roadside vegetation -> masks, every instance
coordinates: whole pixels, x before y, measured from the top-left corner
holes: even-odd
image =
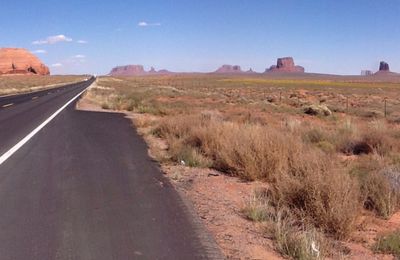
[[[266,234],[275,241],[276,248],[282,255],[297,259],[318,259],[346,254],[338,242],[348,239],[357,227],[357,220],[367,211],[379,218],[388,219],[400,209],[400,123],[399,82],[380,80],[364,82],[363,78],[327,80],[302,78],[296,79],[269,78],[258,76],[253,78],[189,75],[184,76],[172,76],[121,78],[102,77],[86,96],[104,109],[131,111],[151,115],[158,119],[140,123],[150,126],[149,134],[165,140],[169,147],[158,160],[168,163],[184,164],[191,167],[212,168],[231,176],[236,176],[246,181],[260,181],[268,183],[268,188],[256,192],[241,212],[246,219],[264,224]],[[380,239],[376,246],[376,251],[398,254],[398,232],[391,236]]]
[[[383,235],[380,236],[375,246],[375,250],[378,252],[383,253],[393,254],[396,258],[400,258],[400,230],[396,230],[396,231]]]
[[[53,87],[56,85],[66,83],[71,83],[81,81],[89,77],[85,76],[48,76],[26,75],[9,75],[5,76],[0,76],[0,96],[3,95],[23,93],[41,90],[46,88]]]

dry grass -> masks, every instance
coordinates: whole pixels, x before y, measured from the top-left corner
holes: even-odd
[[[400,230],[396,230],[396,231],[383,235],[379,237],[374,249],[378,252],[383,253],[393,254],[397,259],[400,258]]]
[[[301,139],[287,131],[251,124],[242,124],[201,117],[193,117],[187,118],[175,117],[162,120],[156,132],[160,136],[166,138],[170,144],[180,143],[182,149],[197,149],[198,153],[212,161],[212,167],[226,173],[240,177],[246,180],[262,180],[270,182],[273,188],[273,197],[275,205],[284,205],[293,210],[299,217],[303,217],[317,227],[339,238],[346,237],[354,227],[354,221],[361,203],[356,198],[360,197],[357,182],[347,174],[335,169],[335,166],[327,155],[304,144]],[[176,149],[173,144],[174,154]]]
[[[54,87],[54,85],[81,81],[89,77],[85,76],[36,76],[24,75],[22,76],[15,75],[11,76],[0,76],[0,95],[14,94],[21,93],[36,91],[43,89],[47,87]]]
[[[250,220],[260,222],[264,224],[266,234],[274,239],[276,248],[282,255],[295,259],[322,259],[330,254],[329,249],[331,246],[329,240],[320,232],[314,227],[306,224],[306,221],[300,222],[292,213],[290,209],[284,206],[274,206],[268,193],[264,190],[256,190],[252,195],[245,206],[242,210],[242,214]]]
[[[230,175],[237,176],[247,181],[260,180],[269,183],[270,188],[266,199],[265,195],[252,198],[242,212],[245,217],[251,220],[269,223],[269,233],[275,239],[277,250],[284,255],[298,259],[313,259],[330,254],[329,239],[345,239],[355,228],[356,219],[360,216],[362,207],[375,212],[379,217],[388,218],[399,209],[400,195],[400,132],[396,112],[400,108],[399,97],[400,80],[396,78],[389,82],[378,77],[371,81],[359,77],[351,78],[346,77],[323,79],[298,78],[238,77],[188,75],[184,76],[171,76],[124,78],[103,78],[98,81],[99,86],[90,91],[89,97],[107,109],[126,110],[154,115],[159,119],[150,125],[154,128],[150,132],[168,143],[167,157],[162,159],[170,163],[184,164],[193,167],[211,167]],[[304,107],[322,103],[335,112],[329,116],[309,116],[304,114]],[[389,95],[388,118],[384,120],[382,100]],[[320,256],[310,249],[312,241],[319,248]],[[380,111],[371,117],[368,111]]]

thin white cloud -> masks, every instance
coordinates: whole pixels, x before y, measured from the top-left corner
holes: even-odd
[[[82,44],[86,44],[89,43],[85,40],[78,40],[77,43]]]
[[[60,63],[54,63],[56,64],[53,64],[50,66],[55,68],[57,67],[61,67],[64,65]]]
[[[140,27],[144,27],[157,26],[161,26],[161,23],[150,23],[143,21],[139,22],[138,25]]]
[[[46,50],[38,49],[40,50],[36,50],[32,51],[32,53],[37,54],[45,54],[48,52]]]
[[[80,54],[73,56],[73,58],[79,59],[83,59],[87,57],[86,56],[81,54]]]
[[[43,40],[40,40],[34,41],[31,43],[34,45],[53,44],[55,44],[61,42],[71,42],[72,40],[72,39],[64,35],[56,35],[54,36],[50,36]]]

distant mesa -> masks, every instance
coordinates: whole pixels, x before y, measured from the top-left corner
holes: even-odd
[[[143,66],[141,65],[127,65],[125,66],[118,66],[113,68],[109,74],[109,75],[116,76],[125,76],[142,75],[146,74],[146,71],[145,71]]]
[[[214,72],[214,73],[219,74],[242,74],[246,73],[247,74],[251,73],[252,74],[257,73],[250,68],[249,70],[245,71],[242,70],[241,66],[237,65],[230,65],[224,64],[226,65],[223,65],[215,71]]]
[[[49,68],[44,64],[34,55],[27,50],[22,48],[0,48],[0,74],[9,74],[38,75],[49,75],[50,73]]]
[[[142,65],[127,65],[125,66],[118,66],[113,68],[109,74],[111,76],[134,76],[155,75],[162,75],[171,74],[174,73],[167,70],[162,70],[156,71],[154,67],[153,67],[148,71],[146,71]]]
[[[239,65],[230,65],[224,64],[226,65],[223,65],[214,72],[214,73],[223,74],[243,73],[244,73]]]
[[[292,73],[304,73],[305,71],[304,67],[300,66],[296,66],[292,57],[282,57],[284,58],[278,58],[277,60],[277,64],[275,65],[273,65],[268,69],[264,72],[273,72]]]

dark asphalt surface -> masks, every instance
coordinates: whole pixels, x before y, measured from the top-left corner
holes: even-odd
[[[148,157],[146,144],[135,132],[130,122],[123,114],[76,111],[74,102],[52,121],[11,157],[0,166],[0,260],[29,259],[91,259],[95,260],[132,259],[219,259],[221,256],[213,241],[203,230],[196,217],[192,216],[185,204],[154,162]],[[33,100],[29,98],[25,101],[0,110],[0,156],[74,96],[87,87],[90,82],[83,82]]]

